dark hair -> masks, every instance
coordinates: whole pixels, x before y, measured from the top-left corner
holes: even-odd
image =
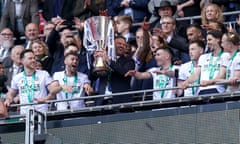
[[[121,35],[118,35],[114,37],[114,41],[115,40],[119,38],[124,39],[126,42],[126,38],[125,37]]]
[[[187,29],[191,28],[195,28],[201,30],[202,30],[202,28],[199,24],[195,23],[191,24],[187,27]]]
[[[195,40],[190,43],[191,44],[198,44],[196,45],[202,48],[205,49],[205,45],[203,41],[201,40]]]
[[[156,49],[156,53],[158,50],[162,50],[170,54],[171,58],[173,56],[173,52],[169,46],[165,46],[167,47],[160,47]]]
[[[78,45],[76,43],[72,42],[70,43],[68,43],[65,48],[66,49],[71,46],[77,47],[78,49]]]
[[[20,55],[20,59],[23,59],[26,53],[32,53],[34,52],[30,49],[26,49],[22,51]]]
[[[221,40],[223,33],[221,31],[217,30],[212,30],[208,32],[207,35],[211,35],[215,38],[217,38]]]
[[[217,25],[217,29],[219,29],[222,33],[226,33],[227,31],[227,29],[223,23],[218,21],[209,21],[209,25],[211,23],[215,23]]]
[[[71,51],[67,53],[66,54],[64,57],[65,60],[68,56],[72,55],[78,57],[78,54],[76,52],[72,51]]]

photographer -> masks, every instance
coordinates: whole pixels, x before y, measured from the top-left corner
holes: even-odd
[[[71,30],[76,29],[81,29],[82,25],[81,27],[80,21],[76,21],[76,20],[71,22],[64,20],[60,18],[55,18],[51,20],[55,25],[55,27],[51,32],[47,40],[47,44],[49,48],[49,53],[54,59],[53,65],[52,68],[51,73],[52,75],[55,71],[56,72],[64,70],[65,66],[63,62],[64,60],[64,51],[67,45],[71,43],[73,43],[77,44],[79,49],[78,53],[79,57],[79,64],[78,71],[83,73],[88,74],[87,64],[86,59],[86,53],[84,49],[82,47],[82,42],[79,36],[77,36],[77,39]]]

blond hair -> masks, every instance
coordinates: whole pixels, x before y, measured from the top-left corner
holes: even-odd
[[[221,22],[221,24],[224,20],[222,13],[222,9],[217,5],[212,3],[208,3],[210,4],[205,5],[201,12],[202,22],[203,25],[208,24],[210,20],[207,19],[206,14],[206,9],[211,6],[215,9],[216,13],[215,21]]]

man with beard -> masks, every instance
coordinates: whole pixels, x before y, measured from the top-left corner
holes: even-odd
[[[21,62],[24,67],[24,71],[16,75],[13,79],[11,83],[11,87],[8,92],[6,96],[6,99],[4,103],[7,108],[13,101],[13,97],[17,94],[19,94],[20,102],[20,104],[27,103],[39,103],[38,105],[34,105],[34,108],[42,112],[47,112],[48,110],[48,104],[41,104],[48,100],[53,98],[57,92],[62,89],[57,81],[53,81],[49,74],[46,71],[36,70],[36,61],[35,56],[32,50],[28,49],[29,50],[25,50],[20,54]],[[29,108],[30,106],[21,106],[20,109],[20,114],[25,114]]]
[[[92,87],[90,86],[90,82],[87,75],[80,72],[77,72],[78,63],[79,63],[78,55],[75,51],[71,51],[67,53],[66,52],[64,61],[65,65],[65,70],[60,72],[55,72],[53,76],[53,79],[58,81],[60,84],[62,88],[61,92],[58,93],[56,97],[57,97],[57,100],[63,100],[68,99],[77,98],[85,96],[85,91],[87,95],[90,95],[93,91]],[[77,100],[73,101],[69,101],[59,102],[57,104],[57,110],[65,110],[70,109],[74,110],[79,109],[85,107],[85,105],[84,100]]]
[[[0,61],[4,61],[2,60],[4,59],[10,55],[11,48],[13,47],[14,43],[13,37],[13,33],[11,29],[7,28],[4,28],[0,33],[0,46],[1,44],[0,53]]]

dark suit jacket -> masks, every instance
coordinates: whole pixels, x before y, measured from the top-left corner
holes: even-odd
[[[173,47],[173,51],[177,51],[175,50],[179,51],[180,55],[180,57],[183,63],[184,63],[190,60],[189,55],[188,43],[187,43],[186,39],[185,39],[182,37],[175,34],[174,34],[171,40],[168,44],[168,47],[169,45],[172,49]]]
[[[4,74],[7,76],[7,80],[6,84],[7,86],[11,86],[11,83],[13,71],[13,62],[10,56],[6,58],[5,58],[2,63],[3,63],[4,70]],[[20,69],[21,72],[23,69]]]
[[[131,90],[130,84],[131,78],[132,77],[126,77],[124,76],[126,72],[135,68],[135,66],[134,61],[130,58],[128,58],[121,56],[116,62],[112,61],[111,62],[110,66],[112,70],[112,71],[108,76],[104,77],[98,77],[99,79],[99,84],[96,88],[98,94],[105,94],[105,90],[108,80],[111,88],[112,93],[127,92]],[[117,96],[113,97],[113,103],[119,103],[128,102],[132,101],[131,95],[126,95],[122,96]],[[102,105],[103,103],[103,99],[98,99],[96,103],[98,105]],[[108,77],[109,75],[109,79]]]
[[[64,19],[71,20],[73,19],[73,12],[75,5],[75,0],[63,0],[63,2],[61,10],[61,15],[60,17]],[[55,7],[54,3],[53,5],[53,0],[45,0],[43,10],[43,15],[45,19],[45,20],[50,21],[54,16],[53,7]]]
[[[64,47],[62,43],[60,43],[59,38],[58,32],[54,29],[50,34],[48,38],[46,43],[47,43],[49,50],[50,57],[52,57],[53,58],[52,67],[50,74],[54,74],[52,73],[65,70],[64,57]],[[78,54],[79,56],[79,60],[78,71],[84,73],[88,75],[89,73],[89,69],[87,67],[86,52],[84,48],[81,48],[81,50]]]
[[[24,0],[22,4],[22,9],[21,9],[23,14],[22,21],[23,21],[23,25],[25,26],[29,23],[32,22],[38,24],[39,24],[38,6],[38,1],[36,0]],[[5,10],[2,16],[0,26],[0,30],[1,30],[6,27],[9,27],[13,29],[14,32],[16,29],[16,21],[15,8],[15,4],[12,0],[8,0],[6,4]],[[11,25],[8,25],[9,24]]]
[[[149,14],[147,6],[149,1],[150,0],[132,0],[129,5],[130,9],[131,7],[133,11],[134,22],[142,22],[145,16],[148,17],[149,17]],[[121,7],[121,4],[122,0],[107,0],[107,8],[111,9],[112,10],[108,12],[110,16],[116,16],[115,14],[119,15],[123,15],[124,13],[124,7]]]
[[[54,58],[53,59],[52,67],[51,71],[51,75],[52,74],[55,72],[64,70],[64,48],[62,44],[61,44],[59,40],[59,36],[58,32],[54,29],[53,29],[50,34],[48,38],[46,43],[47,43],[49,49],[49,53],[50,57]]]
[[[90,6],[88,6],[85,10],[84,7],[85,0],[75,0],[76,2],[75,6],[76,5],[74,9],[73,14],[75,17],[79,17],[80,19],[84,20],[92,16],[96,16],[99,15],[99,10],[105,10],[106,8],[106,1],[108,0],[91,0]]]
[[[6,57],[5,59],[3,59],[2,63],[4,68],[7,68],[12,67],[13,63],[12,58],[11,60],[11,56]]]

